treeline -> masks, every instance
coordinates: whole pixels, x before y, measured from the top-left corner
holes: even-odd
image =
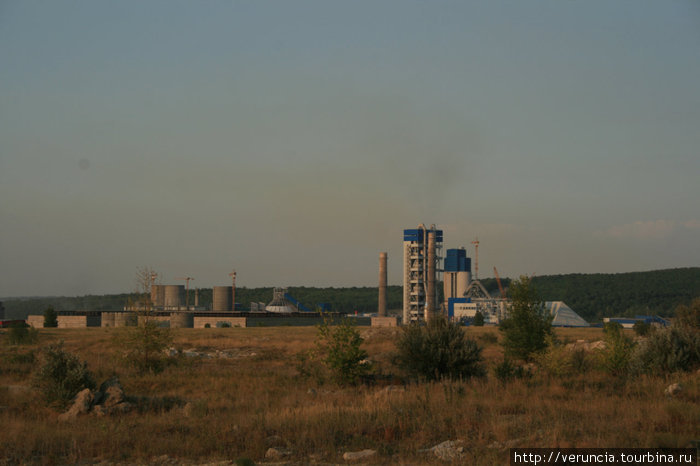
[[[675,309],[679,304],[689,304],[693,298],[700,297],[700,268],[694,267],[641,272],[610,274],[575,274],[534,277],[533,283],[540,295],[547,301],[563,301],[589,322],[601,321],[603,317],[618,316],[651,315],[672,316]]]
[[[700,296],[700,267],[616,274],[579,274],[555,275],[534,277],[532,282],[544,301],[564,301],[588,322],[597,322],[608,316],[631,316],[639,314],[651,314],[671,316],[678,304],[689,304],[692,299]],[[6,318],[24,318],[29,314],[40,314],[50,305],[57,311],[97,311],[122,309],[133,294],[91,295],[79,297],[53,297],[9,299],[4,302]],[[311,310],[315,310],[319,303],[328,303],[335,312],[359,313],[376,312],[377,308],[378,292],[376,287],[321,288],[309,287],[289,287],[288,293]],[[239,287],[236,291],[236,300],[240,308],[247,310],[252,302],[270,303],[273,295],[273,287],[251,288]],[[402,309],[402,286],[388,286],[387,306],[391,310]],[[212,301],[212,289],[199,289],[199,305],[209,309]],[[480,280],[492,296],[499,296],[500,292],[496,281],[493,277]],[[505,277],[501,282],[507,290],[511,280]],[[190,290],[189,302],[194,304],[194,290]],[[443,286],[439,286],[440,294]]]

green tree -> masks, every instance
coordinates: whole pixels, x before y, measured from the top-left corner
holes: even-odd
[[[547,338],[552,336],[552,322],[553,316],[546,310],[542,301],[533,286],[531,279],[521,275],[520,279],[511,283],[510,290],[512,301],[509,307],[509,313],[507,318],[501,321],[500,330],[503,335],[502,343],[506,356],[527,361],[531,360],[534,354],[547,348]]]
[[[54,328],[58,326],[57,318],[57,314],[53,307],[49,306],[43,313],[44,321],[44,328]]]
[[[319,325],[316,346],[323,362],[330,373],[333,381],[342,385],[355,385],[367,377],[370,373],[372,368],[366,351],[361,348],[363,341],[354,323],[348,319],[344,319],[337,325],[332,325],[327,321]]]
[[[700,329],[700,298],[695,298],[690,305],[680,305],[675,309],[676,322],[677,326]]]
[[[474,326],[484,326],[485,321],[484,316],[481,312],[482,311],[477,310],[473,319],[472,324]]]
[[[66,406],[77,393],[85,388],[95,389],[94,375],[88,370],[86,363],[82,361],[75,355],[65,351],[62,343],[51,345],[44,350],[44,362],[35,375],[34,385],[41,390],[47,403],[55,404],[61,407]]]
[[[159,373],[165,368],[169,360],[165,352],[173,340],[170,328],[161,327],[157,321],[153,319],[150,292],[151,283],[157,275],[151,268],[147,267],[137,269],[136,281],[139,321],[138,325],[116,335],[119,344],[124,348],[123,356],[126,362],[141,373]]]
[[[482,363],[481,349],[474,340],[467,338],[461,326],[457,323],[450,322],[443,317],[435,317],[425,325],[420,325],[416,323],[403,327],[396,342],[397,354],[394,363],[410,375],[428,380],[437,380],[443,378],[468,378],[474,376],[483,376],[485,372]]]
[[[623,328],[618,322],[610,322],[605,324],[604,330],[606,347],[600,352],[602,365],[605,370],[612,375],[617,376],[623,376],[627,374],[629,370],[634,343],[632,339],[624,334]]]

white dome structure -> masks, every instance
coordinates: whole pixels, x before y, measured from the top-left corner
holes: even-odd
[[[266,307],[265,311],[274,313],[287,314],[296,312],[296,310],[292,304],[285,298],[286,288],[274,288],[273,293],[273,299]]]

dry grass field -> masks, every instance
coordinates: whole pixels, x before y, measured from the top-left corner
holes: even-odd
[[[341,455],[347,451],[374,449],[378,454],[366,461],[373,464],[445,464],[431,453],[422,451],[446,440],[461,440],[465,450],[460,463],[479,465],[507,464],[509,447],[683,447],[695,445],[700,435],[700,377],[695,373],[625,379],[614,378],[596,369],[560,378],[535,371],[532,377],[501,383],[493,374],[493,366],[503,357],[497,328],[470,328],[465,331],[482,345],[489,376],[475,380],[420,383],[405,381],[391,364],[396,329],[360,329],[366,349],[381,375],[375,384],[356,387],[319,386],[298,376],[295,354],[313,346],[317,329],[311,327],[277,327],[271,328],[173,329],[174,347],[215,355],[211,357],[181,356],[161,374],[138,375],[115,356],[119,349],[116,337],[123,329],[40,329],[38,344],[10,347],[6,335],[0,335],[0,464],[87,464],[103,462],[127,464],[233,462],[249,459],[262,464],[269,446],[284,446],[290,454],[283,460],[290,464],[345,463]],[[86,361],[99,382],[117,374],[127,395],[140,401],[137,411],[113,416],[86,415],[71,421],[58,421],[59,411],[45,405],[40,393],[30,388],[32,373],[41,361],[41,348],[63,339],[66,349]],[[555,331],[561,340],[601,340],[601,329],[560,329]],[[672,398],[664,396],[664,389],[674,381],[682,384],[684,390]],[[401,387],[388,391],[388,384]]]

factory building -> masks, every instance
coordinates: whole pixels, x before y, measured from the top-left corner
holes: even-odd
[[[403,254],[403,324],[415,321],[429,320],[437,310],[438,292],[436,285],[441,257],[440,253],[443,241],[443,231],[436,229],[434,224],[429,229],[422,224],[416,229],[404,229]]]

